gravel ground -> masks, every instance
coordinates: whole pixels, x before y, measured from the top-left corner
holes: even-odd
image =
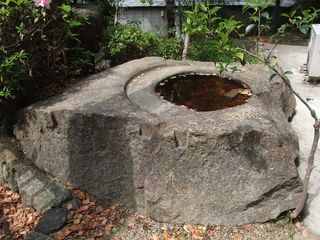
[[[234,227],[212,226],[206,226],[186,224],[179,225],[171,224],[163,224],[155,222],[141,215],[133,214],[127,218],[125,223],[113,237],[112,239],[131,240],[203,240],[285,240],[294,239],[294,234],[298,231],[303,231],[303,226],[299,223],[294,223],[288,218],[284,217],[276,221],[262,224],[256,224]]]

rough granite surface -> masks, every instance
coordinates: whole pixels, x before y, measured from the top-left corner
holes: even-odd
[[[38,212],[42,212],[52,207],[57,207],[72,199],[71,193],[66,188],[56,181],[47,176],[44,172],[23,156],[18,143],[15,139],[7,137],[0,137],[0,184],[7,184],[12,190],[20,193],[22,202],[24,205],[35,208]]]
[[[58,96],[30,106],[23,110],[15,127],[15,134],[28,158],[37,166],[64,183],[71,183],[95,196],[103,202],[115,201],[135,209],[159,221],[168,221],[233,225],[254,222],[263,222],[277,217],[280,213],[294,208],[302,192],[301,183],[295,163],[298,159],[299,147],[298,140],[287,120],[294,113],[295,99],[282,82],[276,78],[269,82],[270,72],[262,66],[241,67],[241,72],[223,74],[243,82],[251,88],[253,94],[247,103],[236,107],[210,112],[197,112],[174,105],[156,96],[154,92],[154,85],[166,77],[185,72],[196,72],[219,74],[213,63],[168,61],[161,58],[151,57],[132,61],[92,76]]]

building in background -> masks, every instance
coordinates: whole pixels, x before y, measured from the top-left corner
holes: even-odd
[[[121,10],[119,16],[119,23],[132,23],[137,25],[144,31],[150,32],[154,32],[161,36],[168,36],[167,25],[168,27],[168,16],[167,12],[168,10],[167,3],[170,0],[153,0],[151,4],[147,3],[143,3],[138,0],[125,0],[120,2]],[[244,0],[214,0],[210,2],[214,5],[220,5],[229,7],[233,8],[231,12],[236,14],[237,10],[240,14],[239,8],[241,11],[241,6],[243,6],[245,2]],[[281,0],[281,7],[289,7],[295,4],[296,0]],[[179,6],[178,0],[175,0],[175,7]],[[179,21],[176,16],[176,26],[179,25]],[[186,0],[181,0],[182,4],[185,4]],[[190,1],[191,6],[192,1]]]

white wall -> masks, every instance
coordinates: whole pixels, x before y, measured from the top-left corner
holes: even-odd
[[[121,14],[120,13],[119,22],[122,23],[127,23],[128,21],[132,21],[139,22],[139,24],[140,28],[144,31],[150,32],[154,32],[162,36],[167,36],[167,32],[166,28],[167,24],[167,21],[164,9],[162,8],[124,8]]]

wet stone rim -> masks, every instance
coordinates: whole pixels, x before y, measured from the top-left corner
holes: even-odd
[[[161,81],[156,85],[155,90],[156,93],[159,97],[179,106],[198,111],[214,111],[244,104],[246,103],[252,94],[252,92],[249,87],[242,82],[227,78],[211,74],[195,73],[190,73],[188,74],[175,75]]]
[[[126,94],[132,103],[140,107],[141,109],[151,113],[159,113],[170,116],[176,115],[176,112],[181,112],[180,110],[186,111],[190,110],[171,103],[171,102],[159,97],[159,94],[155,94],[158,84],[165,80],[176,76],[185,75],[190,75],[211,76],[232,81],[246,87],[251,91],[247,93],[249,97],[246,102],[250,102],[250,99],[256,87],[255,83],[252,89],[252,76],[254,76],[259,83],[260,76],[255,73],[247,80],[245,77],[248,72],[253,73],[247,69],[239,65],[236,65],[238,69],[243,72],[237,73],[225,72],[221,74],[219,73],[214,64],[210,63],[192,62],[184,62],[177,65],[175,61],[168,61],[169,65],[156,67],[134,77],[128,81],[125,88]],[[232,91],[229,94],[233,97],[239,93]],[[212,111],[211,109],[203,111],[209,113],[220,109],[215,109]],[[241,106],[237,104],[238,105],[233,107]]]

